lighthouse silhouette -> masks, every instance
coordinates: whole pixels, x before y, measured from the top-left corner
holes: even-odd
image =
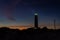
[[[38,14],[39,13],[35,12],[34,17],[34,26],[37,30],[38,26]]]

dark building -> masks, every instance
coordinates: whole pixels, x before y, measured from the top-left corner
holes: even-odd
[[[34,20],[35,18],[34,23],[34,27],[37,28],[38,28],[38,14],[36,13],[33,15],[35,16]]]

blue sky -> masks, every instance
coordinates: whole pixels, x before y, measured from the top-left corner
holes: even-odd
[[[35,9],[39,15],[39,24],[49,24],[50,20],[53,25],[53,20],[56,19],[58,25],[59,23],[60,25],[60,4],[59,0],[28,0],[30,1],[26,0],[0,0],[0,24],[8,26],[6,25],[13,25],[11,24],[19,25],[17,24],[22,25],[24,25],[33,24],[34,20],[34,17]]]

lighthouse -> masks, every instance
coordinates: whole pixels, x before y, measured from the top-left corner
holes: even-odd
[[[35,13],[34,16],[34,26],[37,30],[38,26],[38,13]]]

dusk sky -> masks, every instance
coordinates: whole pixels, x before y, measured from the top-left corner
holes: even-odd
[[[60,27],[60,1],[58,0],[0,0],[0,26],[5,26],[18,25],[28,25],[32,24],[33,26],[34,20],[34,13],[37,12],[39,17],[39,25],[43,25],[47,26],[51,25],[49,26],[53,25],[53,20],[56,19],[56,22],[57,28],[60,28],[59,25]]]

